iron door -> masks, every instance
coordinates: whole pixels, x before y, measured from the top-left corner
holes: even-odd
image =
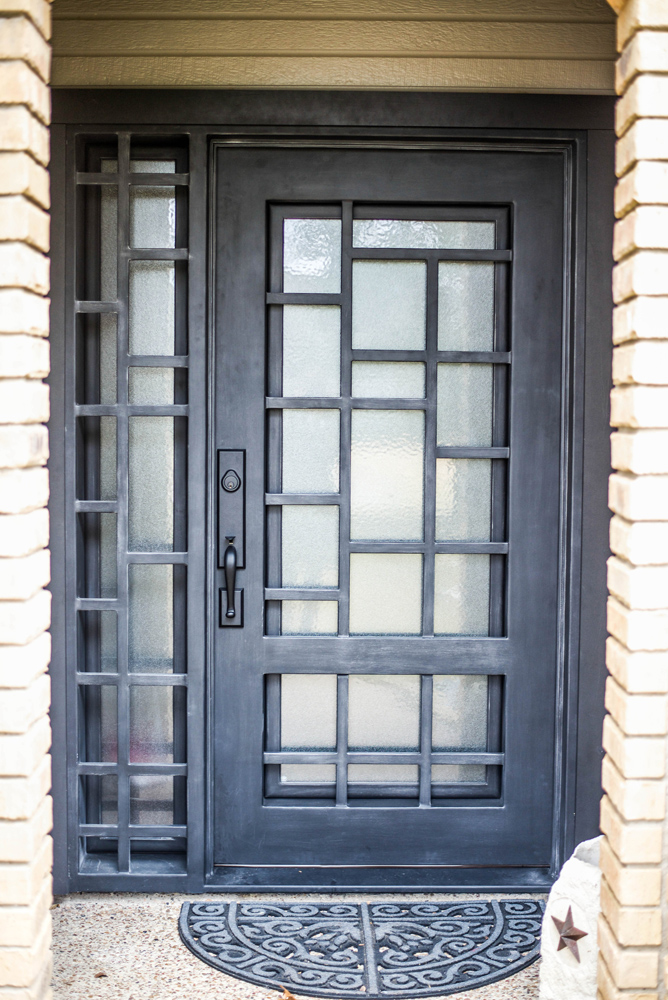
[[[545,866],[551,865],[557,696],[564,232],[563,154],[512,147],[315,142],[217,143],[213,158],[213,361],[212,544],[213,690],[212,707],[214,864],[246,866]]]

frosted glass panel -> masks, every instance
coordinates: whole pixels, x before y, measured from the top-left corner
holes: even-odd
[[[115,673],[117,669],[117,615],[115,611],[87,611],[78,613],[78,670],[85,672]]]
[[[175,188],[166,186],[130,186],[130,246],[140,248],[175,248],[176,212]],[[174,164],[157,161],[142,161],[142,172],[174,172]],[[132,170],[137,170],[133,164]]]
[[[100,789],[101,793],[100,810],[100,820],[102,824],[115,825],[118,821],[118,805],[117,786],[118,780],[116,775],[105,775],[100,778]],[[96,779],[88,777],[87,782],[93,781]]]
[[[348,780],[350,784],[379,782],[386,783],[418,783],[418,765],[406,765],[350,764],[348,768]]]
[[[484,783],[486,778],[486,769],[485,765],[455,765],[432,765],[432,782],[453,783]]]
[[[282,674],[281,682],[281,750],[334,750],[336,746],[336,707],[337,679],[335,675],[300,674]]]
[[[281,635],[336,635],[338,631],[338,601],[282,601],[281,624]]]
[[[339,506],[289,506],[282,506],[282,587],[336,587],[338,583]]]
[[[117,762],[117,690],[116,686],[105,685],[100,688],[100,741],[101,749],[100,762]],[[89,756],[89,760],[93,759]]]
[[[457,351],[491,351],[494,347],[494,264],[486,262],[439,262],[438,332],[438,350]]]
[[[129,377],[129,403],[139,405],[170,405],[174,403],[174,369],[168,368],[131,367],[128,371]]]
[[[418,261],[354,261],[353,268],[352,343],[353,349],[420,350],[425,348],[426,310],[426,263]]]
[[[341,257],[341,221],[332,219],[285,219],[283,232],[284,278],[284,292],[335,293],[340,292]]]
[[[130,691],[130,761],[136,763],[172,763],[174,759],[174,729],[173,725],[174,707],[174,688],[166,686],[131,686]]]
[[[376,219],[374,220],[354,220],[353,225],[353,246],[362,248],[419,249],[493,249],[495,244],[495,223],[491,222],[404,220]]]
[[[101,236],[100,253],[100,301],[115,301],[117,297],[117,258],[118,254],[117,189],[114,184],[100,186],[100,232]],[[117,161],[113,159],[101,159],[101,173],[115,173],[117,169]]]
[[[325,764],[282,764],[280,772],[280,782],[323,783],[334,783],[336,779],[336,766]]]
[[[175,266],[173,261],[135,260],[129,262],[129,354],[174,355],[175,297]]]
[[[350,675],[349,680],[348,741],[349,749],[357,751],[390,750],[419,750],[420,712],[420,677],[416,675]]]
[[[99,423],[100,431],[100,478],[99,499],[104,500],[116,499],[117,493],[116,479],[117,475],[117,441],[116,418],[112,416],[102,416]]]
[[[129,547],[131,551],[170,551],[173,547],[174,522],[173,518],[174,500],[174,419],[170,417],[131,417],[129,421],[129,484],[128,517]]]
[[[435,559],[434,629],[436,634],[489,635],[489,555],[447,554],[436,554]]]
[[[339,456],[340,410],[283,409],[283,440],[282,487],[283,493],[337,493],[339,488]]]
[[[169,565],[150,565],[132,564],[128,567],[129,577],[129,669],[134,672],[169,673],[173,672],[173,567]]]
[[[172,776],[152,775],[130,776],[130,825],[173,825],[174,780]]]
[[[442,675],[433,677],[433,704],[432,749],[436,751],[485,751],[487,747],[487,712],[488,680],[487,676],[465,675]]]
[[[425,367],[423,363],[405,362],[373,362],[353,361],[352,366],[352,396],[359,398],[425,398]]]
[[[115,513],[104,513],[99,515],[100,537],[99,594],[100,598],[115,598],[117,594],[117,517]]]
[[[491,515],[491,461],[484,459],[438,459],[436,463],[436,541],[490,541]]]
[[[422,540],[423,533],[424,412],[415,410],[353,410],[351,430],[351,539],[368,539]]]
[[[283,396],[340,396],[340,306],[285,305],[283,311]]]
[[[422,630],[422,558],[420,554],[390,553],[353,553],[350,557],[350,617],[349,622],[351,634],[420,634]]]
[[[437,443],[441,446],[461,446],[490,447],[492,442],[492,380],[493,366],[481,364],[439,364],[438,368]]]
[[[99,315],[100,384],[99,403],[104,404],[113,404],[117,402],[117,318],[115,314],[104,313]]]

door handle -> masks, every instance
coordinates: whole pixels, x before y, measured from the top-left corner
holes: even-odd
[[[235,546],[230,542],[225,550],[224,557],[224,570],[226,586],[227,602],[227,609],[224,615],[228,618],[233,618],[236,616],[235,599],[235,587],[237,567],[237,551]]]

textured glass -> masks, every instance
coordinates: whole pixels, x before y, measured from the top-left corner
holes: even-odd
[[[117,400],[117,318],[116,314],[104,313],[99,315],[99,344],[100,384],[99,403],[104,404],[115,404]]]
[[[283,396],[293,396],[310,397],[314,396],[335,397],[340,395],[340,306],[285,305],[283,311]]]
[[[354,751],[365,751],[418,750],[420,739],[420,677],[416,675],[350,675],[349,680],[348,713],[348,747]]]
[[[338,631],[338,601],[281,601],[281,635],[336,635]]]
[[[174,369],[168,368],[130,367],[128,372],[129,376],[129,403],[137,405],[170,405],[174,403]]]
[[[333,219],[285,219],[283,233],[284,291],[300,293],[340,293],[341,257],[341,221]]]
[[[433,702],[432,749],[436,751],[485,751],[487,747],[487,708],[488,680],[487,676],[473,675],[436,675],[433,679]]]
[[[486,262],[439,262],[438,334],[438,349],[446,351],[492,351],[494,347],[494,264]]]
[[[432,782],[455,783],[484,783],[486,776],[486,769],[485,765],[470,765],[454,764],[452,765],[432,765]]]
[[[118,823],[118,779],[116,775],[105,775],[100,778],[100,823],[107,825],[114,825]]]
[[[174,759],[174,688],[167,686],[130,686],[130,761],[134,763],[172,763]]]
[[[282,587],[338,587],[339,511],[338,506],[303,505],[295,506],[284,505],[282,509]]]
[[[412,350],[421,350],[425,347],[426,313],[426,263],[419,261],[354,261],[353,268],[352,343],[353,349]]]
[[[351,634],[420,634],[422,630],[422,555],[413,553],[352,553],[350,557],[350,608],[349,625]]]
[[[327,764],[281,764],[280,778],[281,782],[320,783],[334,783],[336,779],[336,766]]]
[[[174,419],[170,417],[131,417],[129,421],[128,542],[131,551],[168,551],[173,548],[174,518]]]
[[[438,364],[437,434],[437,444],[441,446],[461,446],[490,447],[492,442],[492,380],[493,366],[484,364]]]
[[[117,612],[110,611],[83,611],[78,614],[78,670],[85,672],[117,673]]]
[[[99,500],[115,500],[117,496],[116,480],[117,476],[117,441],[116,418],[112,416],[103,416],[99,418],[100,438],[100,473]]]
[[[173,261],[146,260],[130,260],[129,265],[129,353],[145,355],[173,355],[175,338],[175,265]]]
[[[81,800],[79,815],[81,822],[92,824],[117,825],[118,821],[118,780],[116,775],[106,775],[98,776],[88,775],[79,777],[80,796]]]
[[[118,222],[117,193],[117,186],[110,184],[100,186],[100,301],[115,301],[117,297]],[[113,159],[101,159],[101,173],[115,173],[117,169],[117,161]]]
[[[436,541],[490,541],[491,515],[491,461],[486,459],[436,459]]]
[[[435,563],[434,630],[436,634],[489,635],[489,555],[479,554],[436,554]]]
[[[383,219],[353,221],[353,246],[363,248],[418,249],[493,249],[495,244],[495,222],[403,220]]]
[[[348,768],[348,783],[371,783],[375,782],[386,783],[408,783],[415,784],[418,780],[418,765],[374,764],[350,764]]]
[[[175,248],[176,210],[175,187],[155,187],[130,185],[130,247],[147,248]],[[143,173],[175,173],[175,161],[137,160],[131,162],[131,171]]]
[[[423,363],[407,362],[373,362],[353,361],[352,366],[352,396],[359,398],[425,398],[425,367]]]
[[[101,513],[99,517],[100,529],[99,594],[100,598],[115,598],[117,594],[117,519],[116,513]]]
[[[83,513],[78,515],[79,530],[77,538],[80,555],[77,565],[77,583],[78,595],[82,597],[112,599],[117,596],[117,563],[116,513]]]
[[[332,674],[283,674],[281,678],[281,750],[332,750],[336,749],[337,677]]]
[[[284,409],[282,423],[283,451],[282,474],[282,489],[284,493],[337,493],[339,488],[339,454],[340,410]]]
[[[423,533],[424,412],[416,410],[353,410],[351,425],[351,539],[367,539],[422,540]]]
[[[174,780],[172,776],[154,775],[130,776],[130,825],[172,825],[174,821],[173,811],[174,801]]]
[[[169,673],[173,672],[173,566],[158,564],[152,565],[132,564],[128,567],[129,577],[129,667],[131,672]]]
[[[116,686],[105,685],[100,688],[100,741],[101,749],[100,762],[117,762],[117,690]]]

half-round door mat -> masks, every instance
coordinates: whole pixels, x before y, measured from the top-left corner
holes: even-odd
[[[475,989],[512,975],[538,959],[544,902],[532,899],[476,900],[441,903],[389,901],[379,903],[259,902],[222,903],[198,902],[183,903],[178,926],[183,943],[200,959],[226,974],[268,988],[310,996],[338,998],[405,998],[439,996]]]

